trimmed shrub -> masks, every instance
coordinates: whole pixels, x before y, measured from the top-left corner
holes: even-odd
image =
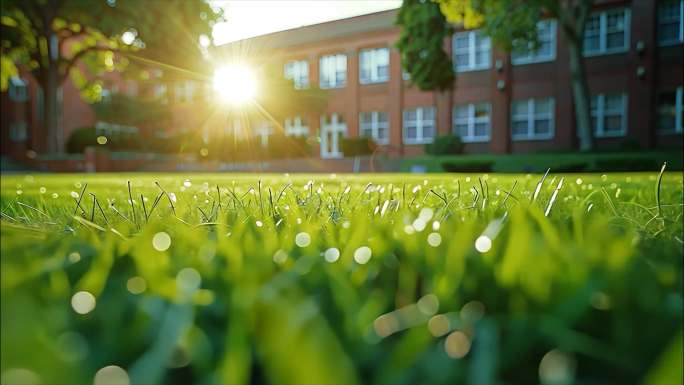
[[[141,141],[138,134],[114,134],[106,135],[107,139],[107,143],[103,145],[97,144],[97,138],[99,135],[95,127],[84,127],[73,130],[66,143],[66,149],[68,153],[83,153],[86,147],[95,146],[107,149],[111,151],[136,151],[141,149]]]
[[[356,156],[369,155],[373,153],[377,147],[377,145],[371,138],[362,137],[358,138],[342,138],[341,146],[344,156],[348,156],[351,157]]]
[[[446,162],[441,165],[443,169],[448,172],[463,172],[484,173],[491,172],[494,161],[475,161],[473,162],[462,163],[456,162]]]
[[[425,153],[432,155],[447,155],[460,154],[463,149],[463,144],[459,136],[455,135],[446,135],[444,136],[439,136],[435,137],[433,142],[425,145]]]

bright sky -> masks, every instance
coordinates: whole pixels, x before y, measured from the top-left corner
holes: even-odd
[[[227,21],[215,25],[212,33],[215,44],[219,45],[234,41],[282,30],[370,13],[396,8],[401,5],[401,0],[225,0],[211,2],[223,8]]]

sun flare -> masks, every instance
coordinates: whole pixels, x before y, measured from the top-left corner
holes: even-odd
[[[215,70],[213,78],[213,87],[220,99],[225,102],[231,105],[237,106],[245,104],[250,101],[255,97],[257,89],[257,81],[254,72],[247,66],[243,64],[231,64],[231,65],[220,67]]]

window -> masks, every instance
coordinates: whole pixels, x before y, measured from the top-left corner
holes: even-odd
[[[658,11],[658,40],[661,46],[680,44],[684,42],[684,0],[669,0],[660,3]]]
[[[177,102],[190,102],[194,100],[195,84],[194,82],[187,80],[189,81],[184,81],[180,82],[175,85],[175,98]]]
[[[267,147],[268,145],[269,136],[273,134],[273,126],[267,121],[262,121],[254,128],[254,136],[260,138],[260,145],[263,147]]]
[[[630,14],[628,9],[616,9],[593,14],[589,17],[585,25],[584,50],[585,56],[590,56],[624,52],[628,51],[629,47],[629,34]]]
[[[535,48],[532,44],[528,44],[525,46],[515,48],[511,55],[513,65],[550,61],[554,60],[556,55],[556,34],[557,24],[555,20],[544,20],[537,23],[538,37],[538,46]]]
[[[295,116],[294,118],[286,118],[284,126],[285,135],[290,136],[308,136],[309,132],[309,128],[305,119],[304,119],[299,116]]]
[[[511,119],[512,125],[511,131],[513,140],[544,140],[553,138],[554,134],[554,98],[545,98],[543,99],[530,99],[515,101],[511,105],[512,117]]]
[[[342,54],[332,55],[322,56],[320,59],[320,88],[335,88],[344,87],[346,84],[346,78],[347,72],[346,68],[347,60],[346,55]]]
[[[406,109],[403,113],[403,139],[405,144],[418,144],[429,143],[433,141],[436,132],[435,113],[435,107],[417,107],[419,108]]]
[[[491,124],[491,103],[477,103],[457,106],[454,108],[453,121],[453,132],[460,137],[463,142],[485,142],[490,140]]]
[[[20,143],[21,142],[25,142],[27,138],[27,123],[24,121],[17,121],[11,123],[9,127],[9,131],[10,139],[14,142]]]
[[[379,48],[375,49],[362,50],[360,53],[360,76],[359,80],[361,84],[385,82],[389,79],[389,48]]]
[[[28,101],[28,86],[26,82],[19,77],[13,76],[9,80],[9,88],[8,92],[11,100],[17,102],[24,102]]]
[[[453,57],[456,71],[461,72],[486,69],[490,67],[491,61],[491,45],[490,38],[484,35],[479,31],[471,31],[456,33],[453,38]]]
[[[164,104],[168,103],[167,90],[167,85],[162,83],[158,83],[154,85],[154,89],[153,91],[155,99],[159,101],[163,104]]]
[[[623,93],[618,93],[614,94],[602,94],[594,95],[591,99],[591,111],[594,134],[597,137],[602,137],[625,136],[627,128],[627,95]]]
[[[675,90],[660,92],[658,99],[658,125],[657,127],[658,133],[662,134],[683,133],[684,95],[684,87],[679,87]]]
[[[374,111],[371,112],[364,112],[359,114],[360,130],[360,136],[372,138],[377,144],[389,144],[389,126],[386,112]]]
[[[286,62],[284,69],[284,74],[285,78],[293,80],[295,90],[296,89],[304,89],[309,87],[309,81],[308,62],[304,60],[295,60]]]

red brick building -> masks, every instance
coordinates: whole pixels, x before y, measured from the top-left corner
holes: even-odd
[[[321,157],[341,157],[340,137],[371,136],[387,154],[398,156],[419,154],[436,135],[458,134],[463,139],[466,153],[506,153],[548,151],[572,151],[577,148],[567,47],[555,20],[539,21],[541,45],[534,51],[507,53],[495,48],[488,38],[475,31],[459,31],[445,42],[445,48],[452,57],[457,74],[453,90],[448,92],[423,92],[413,86],[401,67],[400,56],[394,45],[400,32],[394,24],[397,11],[392,10],[282,31],[217,47],[222,56],[248,55],[251,61],[275,62],[282,66],[284,76],[291,78],[298,89],[315,85],[326,90],[328,103],[322,114],[294,114],[281,122],[286,134],[318,137]],[[585,41],[585,62],[590,89],[597,147],[607,149],[630,147],[649,149],[682,147],[684,63],[684,1],[632,0],[601,0],[587,23]],[[22,97],[3,97],[3,112],[2,129],[3,153],[22,144],[27,148],[41,150],[39,107],[34,104],[34,91],[30,88],[28,102]],[[170,128],[207,130],[209,125],[226,126],[225,121],[193,118],[208,99],[196,96],[206,91],[207,85],[183,81],[170,84],[149,84],[157,97],[168,98],[173,117]],[[67,86],[64,91],[64,112],[61,119],[65,133],[94,119],[87,106],[71,95],[76,91]],[[259,136],[262,144],[274,128],[267,123],[250,125],[255,128],[245,134]],[[25,119],[30,134],[22,135],[16,119]],[[10,96],[20,92],[21,85],[10,88]]]

